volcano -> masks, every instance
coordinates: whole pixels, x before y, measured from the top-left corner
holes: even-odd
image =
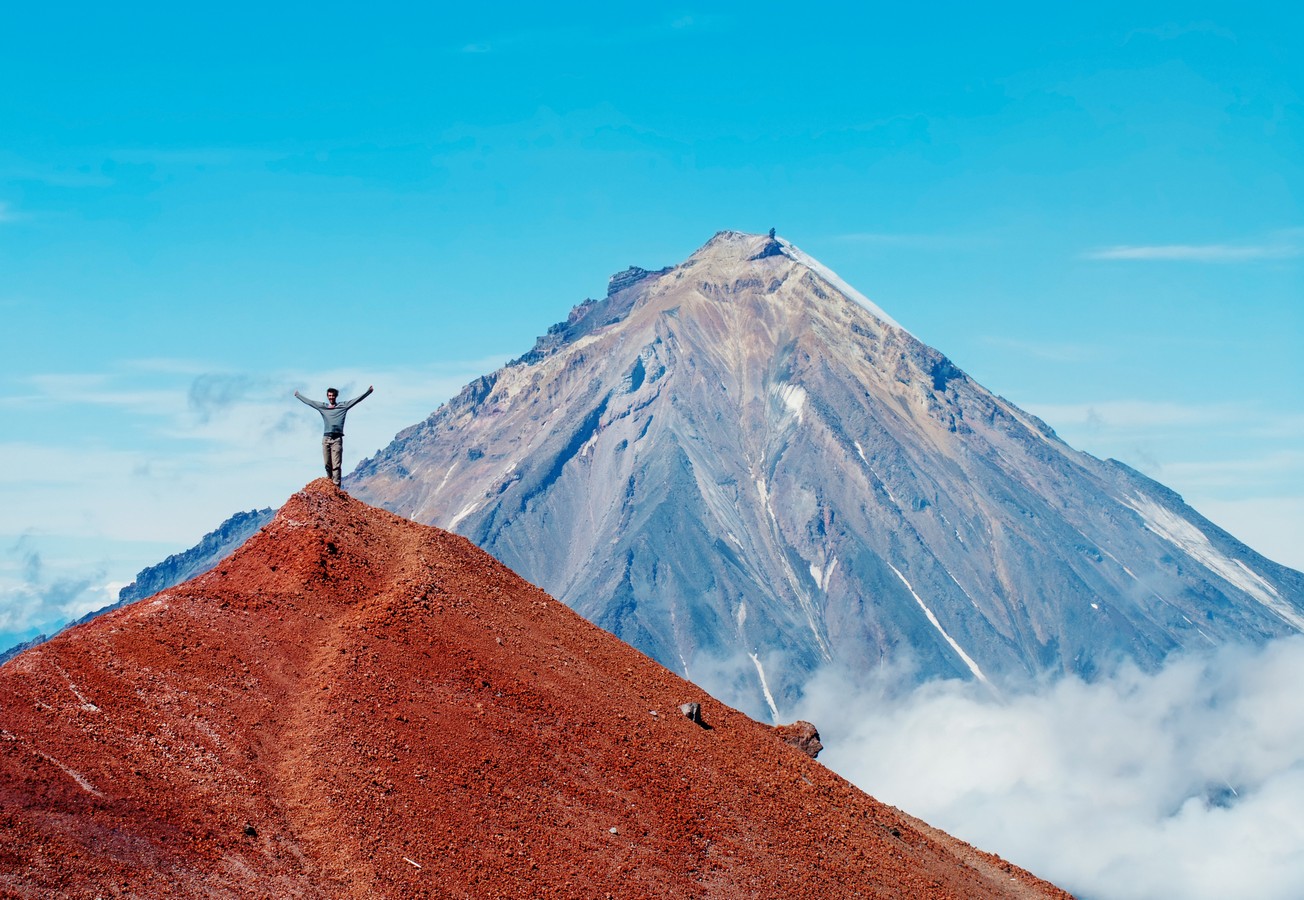
[[[730,708],[582,618],[460,537],[364,505],[320,479],[290,498],[271,522],[218,567],[183,584],[69,629],[0,668],[0,895],[15,897],[766,897],[813,894],[843,897],[1067,897],[1057,889],[867,796],[780,738],[782,733]]]
[[[361,466],[346,483],[356,495],[408,518],[456,530],[593,621],[685,676],[776,722],[816,669],[835,665],[854,675],[890,667],[912,679],[961,678],[1004,684],[1065,672],[1089,678],[1128,659],[1150,670],[1178,648],[1264,640],[1304,628],[1304,575],[1268,561],[1205,519],[1170,490],[1114,460],[1103,461],[1069,447],[1045,423],[984,388],[810,256],[780,237],[721,232],[683,263],[657,271],[632,268],[612,276],[607,296],[580,304],[520,359],[478,380]]]

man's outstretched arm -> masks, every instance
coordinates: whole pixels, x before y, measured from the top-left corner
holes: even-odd
[[[374,389],[374,386],[369,386],[365,392],[353,399],[345,402],[339,405],[344,407],[346,409],[350,408],[360,402],[372,393]]]
[[[294,393],[295,398],[315,409],[321,409],[325,404],[308,399],[302,395],[296,390]]]

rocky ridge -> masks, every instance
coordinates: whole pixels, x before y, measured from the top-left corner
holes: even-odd
[[[812,893],[842,897],[1067,897],[1062,891],[871,799],[757,722],[724,705],[587,622],[464,540],[366,506],[319,479],[291,498],[269,524],[222,564],[199,578],[71,629],[0,669],[0,895],[82,897],[763,897]],[[697,702],[700,725],[677,708]]]

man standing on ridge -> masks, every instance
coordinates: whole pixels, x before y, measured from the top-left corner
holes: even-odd
[[[373,392],[373,387],[369,386],[365,392],[356,398],[337,404],[338,390],[332,387],[326,390],[327,403],[314,402],[303,396],[296,390],[293,395],[302,402],[318,410],[323,420],[324,431],[322,443],[323,457],[327,475],[337,487],[341,485],[341,468],[342,464],[344,424],[347,411]]]

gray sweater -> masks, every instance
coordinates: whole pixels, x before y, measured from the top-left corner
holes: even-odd
[[[353,406],[365,399],[373,390],[369,387],[365,392],[356,398],[345,401],[338,401],[334,407],[326,403],[310,400],[296,391],[293,395],[304,403],[318,410],[322,417],[325,435],[334,436],[342,436],[344,432],[344,424],[347,411]]]

